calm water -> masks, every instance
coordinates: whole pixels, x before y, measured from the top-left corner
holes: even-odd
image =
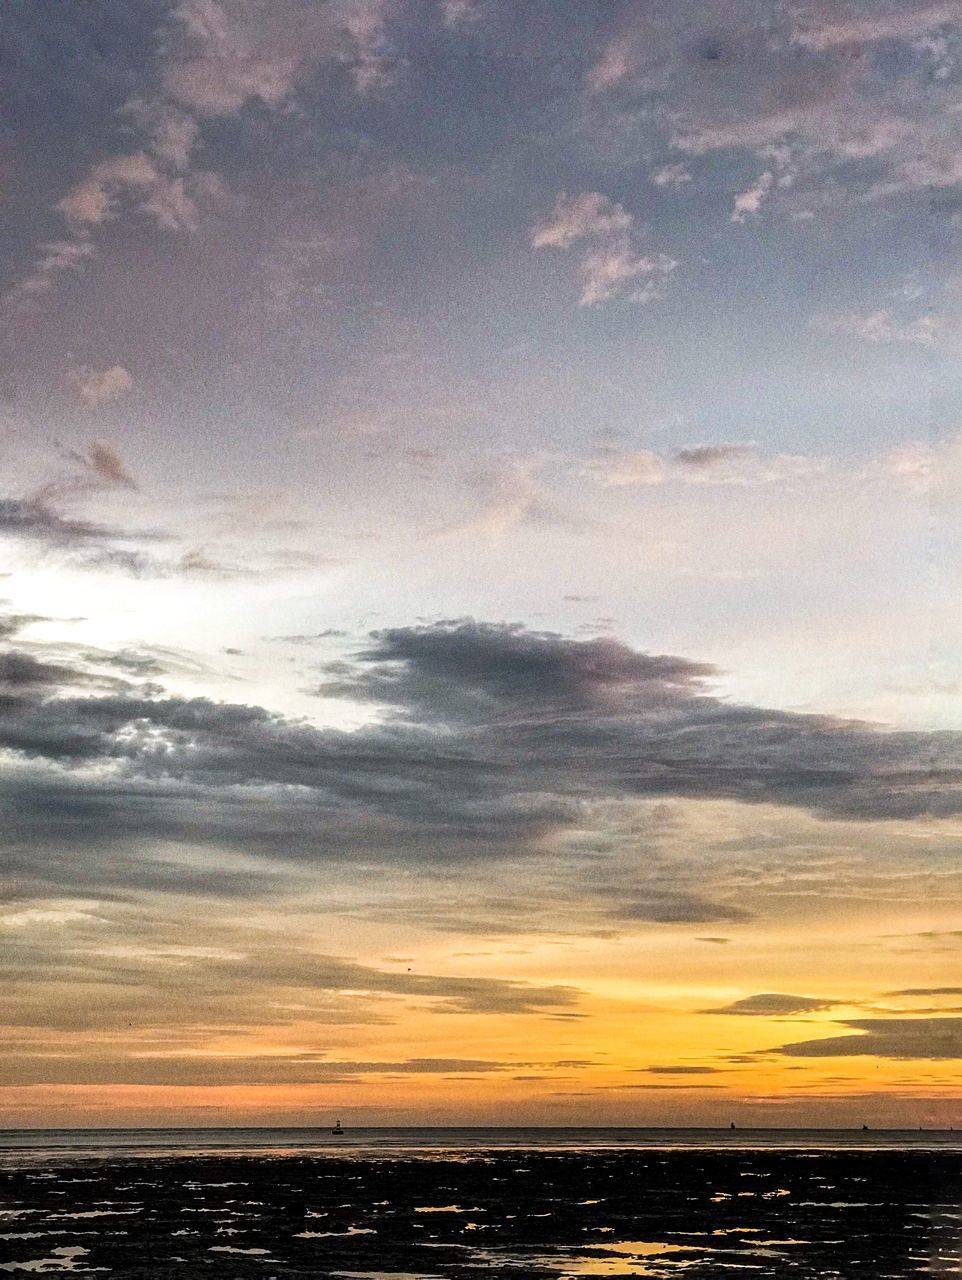
[[[394,1152],[437,1154],[488,1149],[571,1150],[678,1148],[743,1149],[807,1149],[962,1150],[962,1130],[841,1130],[740,1128],[736,1129],[660,1128],[542,1128],[538,1127],[462,1128],[401,1127],[359,1128],[348,1126],[343,1136],[334,1136],[329,1128],[52,1129],[46,1130],[0,1130],[0,1161],[32,1153],[39,1157],[87,1155],[105,1157],[114,1154],[220,1154],[246,1152],[278,1155],[290,1153],[385,1155]]]
[[[342,1139],[320,1130],[194,1130],[157,1130],[6,1132],[0,1138],[0,1275],[91,1275],[126,1280],[231,1280],[334,1277],[344,1280],[563,1280],[582,1276],[647,1277],[663,1280],[892,1280],[962,1276],[962,1144],[954,1133],[739,1130],[349,1130]]]

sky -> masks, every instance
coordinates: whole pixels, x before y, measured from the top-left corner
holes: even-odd
[[[962,343],[962,0],[53,0],[7,0],[0,19],[0,842],[0,1126],[281,1124],[958,1125],[962,1049],[962,421],[958,372]]]

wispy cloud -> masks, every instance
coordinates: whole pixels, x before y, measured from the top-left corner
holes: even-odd
[[[603,486],[610,488],[660,485],[667,483],[689,484],[742,485],[775,484],[804,479],[824,472],[829,464],[826,459],[787,454],[764,455],[750,444],[724,442],[715,444],[695,444],[678,448],[672,453],[663,454],[647,449],[623,451],[609,450],[590,460],[583,467],[584,473]]]
[[[94,232],[133,210],[165,232],[183,234],[196,233],[206,214],[223,208],[230,197],[221,176],[195,163],[203,129],[209,121],[234,117],[251,103],[274,113],[288,108],[298,83],[311,68],[321,64],[348,67],[357,93],[368,94],[390,82],[393,62],[385,32],[393,0],[336,0],[328,6],[307,6],[300,0],[280,0],[268,7],[255,0],[178,0],[159,35],[153,90],[130,96],[120,111],[126,123],[140,132],[139,146],[98,159],[56,204],[68,228],[67,238],[45,244],[32,271],[15,285],[8,299],[21,303],[49,290],[60,273],[80,270],[95,254]]]
[[[939,318],[933,314],[923,314],[905,319],[896,316],[885,307],[866,312],[851,312],[840,315],[816,317],[812,322],[813,327],[832,333],[860,339],[872,344],[904,343],[922,346],[931,346],[936,340],[940,327]]]
[[[804,186],[829,200],[885,197],[932,186],[954,186],[961,182],[948,48],[958,33],[962,16],[953,0],[878,6],[870,13],[857,4],[774,4],[764,10],[705,0],[701,3],[631,4],[618,13],[586,77],[587,109],[595,121],[608,119],[609,128],[651,139],[660,136],[667,151],[698,158],[715,152],[740,151],[762,156],[774,145],[788,149]],[[775,174],[768,170],[737,198],[732,221],[745,221],[779,190]],[[865,171],[833,182],[831,174],[862,163]],[[897,46],[901,61],[897,74],[883,54]],[[933,94],[945,108],[933,110]]]
[[[531,230],[530,238],[534,249],[549,248],[567,250],[578,244],[583,245],[579,268],[582,281],[581,306],[589,306],[619,298],[638,303],[646,303],[665,296],[668,278],[679,264],[664,254],[640,255],[634,244],[640,233],[632,214],[599,192],[585,192],[573,198],[561,193],[551,214]]]
[[[133,380],[129,372],[121,365],[113,365],[100,370],[85,366],[77,370],[73,376],[73,381],[80,399],[91,408],[114,401],[132,388]]]

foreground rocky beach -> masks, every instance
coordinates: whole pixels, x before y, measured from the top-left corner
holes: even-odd
[[[962,1267],[962,1158],[952,1152],[651,1150],[591,1152],[505,1151],[411,1158],[252,1155],[12,1161],[0,1173],[0,1274],[95,1274],[119,1277],[365,1277],[374,1280],[450,1277],[463,1280],[500,1275],[535,1280],[567,1276],[729,1277],[866,1277],[958,1276]]]

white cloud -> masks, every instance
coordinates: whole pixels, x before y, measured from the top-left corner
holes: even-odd
[[[73,924],[103,924],[107,922],[90,912],[72,908],[43,908],[29,907],[0,917],[0,927],[15,929],[62,927]]]
[[[635,61],[630,43],[615,39],[607,46],[599,58],[588,71],[586,78],[586,85],[590,92],[597,94],[613,88],[631,77],[635,68]]]
[[[80,399],[90,407],[96,407],[113,401],[131,389],[133,385],[133,381],[128,371],[122,365],[114,365],[101,370],[85,367],[78,370],[72,378]]]
[[[582,472],[604,487],[639,487],[668,483],[722,485],[749,485],[770,484],[805,478],[824,472],[828,468],[824,459],[786,454],[760,455],[753,446],[739,443],[687,445],[667,455],[645,449],[605,454],[588,462]]]
[[[953,521],[957,520],[956,514],[962,494],[962,432],[936,440],[928,441],[910,441],[883,456],[875,468],[876,474],[880,471],[884,477],[917,493],[924,493],[932,505],[943,509],[940,518],[945,520],[946,512],[951,512]]]
[[[678,152],[693,157],[726,150],[761,151],[791,141],[799,171],[788,180],[775,169],[773,191],[801,176],[828,201],[864,197],[869,182],[873,199],[962,182],[958,128],[958,93],[951,67],[962,21],[961,0],[878,0],[870,5],[844,0],[799,0],[799,4],[737,5],[725,0],[652,0],[623,10],[587,77],[583,124],[596,130],[602,145],[645,153],[658,133]],[[901,43],[904,60],[896,76],[863,48],[885,41]],[[837,182],[833,171],[854,161],[874,162]],[[622,90],[610,106],[603,101],[605,92]],[[750,217],[759,210],[751,206],[735,213]]]
[[[652,173],[651,178],[652,182],[659,187],[677,189],[692,181],[692,175],[686,164],[680,162],[663,166]]]
[[[731,217],[731,222],[745,222],[749,217],[757,216],[762,203],[769,197],[775,177],[771,171],[764,171],[751,187],[736,196]]]
[[[56,242],[56,258],[48,253],[10,294],[24,298],[47,291],[59,270],[76,270],[96,253],[89,233],[122,215],[126,205],[138,210],[166,232],[196,232],[206,212],[223,204],[227,190],[216,175],[192,167],[202,120],[233,115],[253,100],[272,110],[286,109],[304,71],[323,62],[348,66],[359,94],[388,83],[392,65],[384,28],[394,0],[334,0],[328,5],[305,5],[296,0],[178,0],[156,69],[157,95],[130,98],[121,111],[144,132],[139,149],[97,162],[57,203],[73,239]]]
[[[57,205],[72,226],[96,226],[116,216],[118,198],[129,192],[138,193],[148,191],[158,182],[159,175],[152,161],[142,152],[118,156],[99,163],[83,181],[75,186]]]
[[[939,329],[939,318],[931,314],[924,314],[908,320],[901,320],[884,307],[866,313],[853,312],[841,315],[816,317],[812,322],[813,326],[834,333],[857,338],[873,344],[904,343],[930,347],[935,342]]]
[[[478,0],[441,0],[441,11],[444,24],[449,28],[454,29],[474,24],[482,18],[482,10]]]
[[[40,246],[40,256],[31,274],[17,284],[8,296],[12,299],[31,297],[51,289],[56,278],[60,273],[80,271],[85,261],[94,255],[95,250],[91,241],[82,235],[72,239],[48,242]]]
[[[608,455],[588,462],[584,469],[584,473],[605,487],[620,487],[662,484],[665,478],[665,463],[662,457],[653,451],[643,449]]]
[[[571,198],[565,193],[560,194],[551,215],[531,231],[531,242],[534,248],[567,248],[579,240],[605,237],[630,230],[633,224],[633,216],[607,196],[597,192],[586,192]]]
[[[938,0],[938,2],[916,5],[903,3],[886,13],[877,13],[838,20],[838,7],[827,10],[833,16],[819,23],[817,16],[818,10],[807,18],[803,17],[794,35],[794,43],[819,52],[830,48],[876,42],[882,40],[905,40],[924,35],[945,24],[958,23],[962,15],[962,6],[958,0]]]
[[[530,238],[534,249],[548,248],[566,250],[581,242],[589,244],[580,261],[581,286],[580,305],[591,306],[620,297],[636,303],[645,303],[664,297],[668,279],[678,263],[664,254],[639,255],[634,246],[636,232],[633,215],[601,193],[586,192],[574,197],[561,192],[551,214],[531,230]],[[637,289],[628,288],[634,280],[640,282]]]
[[[607,246],[591,251],[584,256],[580,267],[583,283],[580,305],[590,306],[622,296],[635,303],[647,303],[661,299],[666,295],[668,278],[677,266],[677,262],[665,255],[639,256],[634,253],[626,236]],[[625,286],[636,279],[641,281],[640,287],[627,292]]]
[[[881,459],[881,467],[883,474],[905,485],[910,489],[919,492],[927,491],[931,483],[933,468],[935,461],[935,450],[931,444],[920,441],[913,441],[890,452]]]

